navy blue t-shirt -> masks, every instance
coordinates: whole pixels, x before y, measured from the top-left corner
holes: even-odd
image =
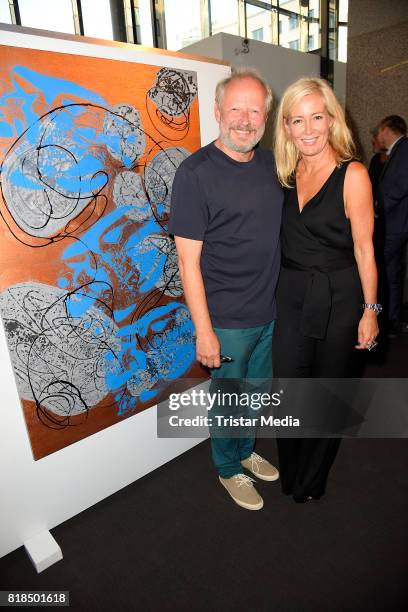
[[[283,193],[277,178],[274,159],[271,151],[255,148],[252,160],[248,162],[235,161],[211,143],[190,156],[182,162],[175,175],[172,191],[169,234],[204,242],[200,262],[210,316],[214,327],[225,328],[247,328],[263,325],[276,318],[275,291],[280,265],[280,254],[279,239]]]

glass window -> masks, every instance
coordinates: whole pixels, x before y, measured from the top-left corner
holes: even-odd
[[[337,58],[338,44],[337,29],[338,31],[337,16],[337,8],[338,0],[328,0],[329,6],[329,59],[336,60]]]
[[[279,30],[280,34],[279,39],[279,45],[283,47],[290,48],[300,48],[300,33],[299,22],[297,19],[297,28],[291,27],[290,20],[291,18],[288,16],[283,14],[279,14]],[[297,47],[291,45],[297,41]]]
[[[172,50],[177,50],[194,43],[202,38],[201,25],[200,0],[189,0],[189,3],[184,0],[165,0],[164,7],[166,30],[167,49]]]
[[[277,12],[263,9],[247,4],[246,7],[246,16],[248,37],[254,39],[276,44],[278,43],[277,30]],[[257,37],[262,34],[262,38]]]
[[[293,40],[295,41],[290,41],[288,44],[289,48],[293,49],[294,50],[299,50],[299,40]]]
[[[135,11],[137,15],[138,26],[138,41],[143,45],[153,47],[152,19],[151,16],[151,7],[150,0],[139,0],[135,5]]]
[[[309,0],[309,8],[308,12],[309,18],[314,19],[318,19],[320,14],[320,0]]]
[[[336,39],[332,36],[329,35],[329,59],[336,60],[337,58],[337,50]]]
[[[347,62],[347,30],[348,28],[344,26],[339,26],[338,33],[338,60],[342,62]]]
[[[279,7],[284,8],[285,10],[297,13],[300,13],[300,1],[298,0],[279,0]]]
[[[22,26],[30,27],[75,34],[73,15],[71,0],[60,0],[57,2],[54,0],[19,0],[19,6]]]
[[[109,0],[81,0],[82,15],[84,30],[84,35],[87,36],[111,40],[113,40],[112,19]]]
[[[347,22],[348,20],[348,0],[339,0],[339,7],[338,20],[341,22]]]
[[[320,16],[320,0],[309,0],[308,19],[308,51],[314,51],[320,49],[321,45],[320,38],[321,37],[320,22],[319,18]]]
[[[238,10],[238,0],[211,0],[211,26],[213,35],[219,32],[223,32],[237,35],[239,33]]]
[[[320,37],[321,32],[320,31],[320,27],[319,23],[309,23],[309,31],[308,42],[309,46],[308,50],[310,51],[314,51],[321,48]]]
[[[293,30],[299,26],[299,18],[296,16],[290,16],[289,19],[289,29]]]
[[[276,5],[278,4],[278,0],[262,0],[260,1],[264,4],[271,5]],[[244,0],[247,5],[251,4],[254,1],[252,0]],[[256,4],[256,2],[259,0],[254,0]]]
[[[269,5],[272,7],[277,7],[278,3],[278,0],[261,0],[262,4],[265,5]],[[259,11],[259,5],[257,8],[256,3],[259,0],[254,0],[255,3],[253,4],[252,0],[244,0],[246,6],[245,8],[248,13],[248,10],[251,5],[258,9]]]
[[[253,38],[255,40],[263,41],[263,28],[261,28],[254,30],[251,34],[251,38]]]
[[[288,15],[279,14],[279,45],[282,46],[287,47],[288,45],[289,19]]]
[[[5,23],[11,24],[12,23],[11,19],[11,15],[9,7],[9,0],[0,0],[0,22]]]

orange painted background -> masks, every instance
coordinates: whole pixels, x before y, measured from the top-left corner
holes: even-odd
[[[200,148],[199,116],[196,75],[155,66],[35,50],[0,46],[0,160],[1,166],[0,241],[0,306],[34,456],[36,460],[155,404],[153,393],[159,382],[158,370],[187,378],[206,375],[193,360],[194,341],[174,267],[175,248],[165,232],[172,176],[184,156]],[[71,210],[75,198],[68,189],[72,171],[89,158],[96,169],[94,175],[83,181],[87,185],[86,206],[79,196],[79,208],[60,227],[56,207],[65,205]],[[79,363],[84,345],[99,378],[101,395],[111,367],[117,380],[125,380],[91,406],[85,399],[86,394],[76,382],[75,375],[93,385],[89,371]],[[41,220],[49,215],[51,231],[26,228],[36,206]],[[65,371],[60,349],[55,346],[55,333],[67,333],[65,346],[69,355],[69,372]],[[115,185],[122,185],[139,189],[136,207],[123,187],[124,204],[115,200]],[[81,301],[91,304],[90,313],[100,312],[100,322],[90,324],[88,314],[74,315]],[[104,219],[113,219],[100,234],[97,248],[90,246],[93,228],[103,227]],[[143,131],[143,149],[133,156],[134,143]],[[76,362],[73,352],[72,332],[81,344]],[[96,275],[91,278],[82,262],[89,261]],[[40,382],[34,390],[26,366]],[[135,391],[147,379],[147,396]],[[87,90],[106,102],[106,106],[85,95]],[[75,140],[75,164],[70,161],[74,156],[66,146]],[[64,131],[64,117],[73,121],[70,130]],[[159,266],[164,266],[163,278],[154,279]],[[134,128],[135,108],[142,129]],[[47,311],[46,303],[53,291],[54,300]],[[53,327],[49,327],[48,314],[52,311]],[[170,366],[180,356],[180,367]],[[97,329],[90,342],[90,328]],[[134,253],[141,252],[140,266]],[[132,370],[131,385],[125,379]],[[142,323],[153,312],[150,323]],[[61,151],[55,148],[62,137]],[[35,290],[26,293],[31,282]],[[167,202],[155,201],[163,195]],[[78,185],[78,174],[71,180]],[[52,147],[47,144],[53,134]],[[71,134],[77,129],[80,137]],[[140,244],[133,238],[140,235]],[[51,166],[52,178],[47,177]]]

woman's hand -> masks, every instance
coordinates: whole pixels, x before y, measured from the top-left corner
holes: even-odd
[[[359,323],[358,330],[358,345],[355,346],[355,348],[360,349],[364,349],[369,348],[370,344],[374,342],[379,332],[377,317],[376,313],[370,310],[365,309],[364,313]]]

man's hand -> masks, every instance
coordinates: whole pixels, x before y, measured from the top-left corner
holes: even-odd
[[[190,310],[196,333],[196,356],[198,361],[203,365],[210,368],[220,367],[220,344],[216,335],[213,330],[207,304],[203,280],[200,267],[200,261],[203,242],[201,241],[175,236],[175,241],[178,254],[180,274],[183,285],[186,301]]]
[[[212,331],[203,335],[197,336],[196,345],[196,356],[198,361],[203,365],[209,368],[219,368],[221,364],[220,359],[220,343],[215,333]]]

